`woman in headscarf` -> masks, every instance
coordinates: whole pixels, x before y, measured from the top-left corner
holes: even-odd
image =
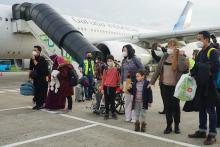
[[[50,87],[47,99],[46,100],[45,108],[53,110],[62,109],[64,109],[65,108],[66,98],[68,99],[68,110],[71,110],[72,108],[72,103],[73,87],[70,82],[70,76],[69,74],[70,72],[73,68],[72,64],[68,63],[68,61],[66,61],[64,57],[60,56],[59,55],[56,59],[56,60],[58,64],[57,71],[53,70],[52,75],[56,76],[58,76],[53,78],[57,78],[59,80],[59,84],[57,85],[61,85],[56,89],[56,86],[53,88]],[[54,73],[56,74],[53,74]]]

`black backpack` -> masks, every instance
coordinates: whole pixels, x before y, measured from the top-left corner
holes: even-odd
[[[72,70],[71,68],[69,72],[70,82],[71,87],[72,86],[76,86],[78,83],[78,79],[79,81],[78,76],[75,69],[73,67]]]

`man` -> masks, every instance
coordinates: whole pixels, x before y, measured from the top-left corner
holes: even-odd
[[[95,73],[94,69],[95,65],[93,60],[92,59],[92,53],[90,52],[88,52],[86,56],[86,58],[83,62],[80,67],[82,68],[83,75],[87,77],[89,81],[89,85],[88,87],[84,87],[85,89],[85,94],[86,100],[91,100],[92,98],[93,91],[94,77]]]
[[[220,128],[220,102],[219,102],[216,108],[217,116],[217,128]],[[217,50],[220,57],[220,48],[217,49],[219,50]],[[220,93],[220,89],[218,89],[219,94]],[[219,60],[220,60],[220,59],[219,58]]]
[[[202,48],[202,49],[198,54],[196,58],[195,65],[192,70],[192,75],[196,78],[197,84],[197,90],[196,95],[194,99],[197,99],[199,103],[198,102],[199,108],[198,106],[199,114],[199,130],[197,131],[193,134],[189,134],[188,137],[191,138],[206,138],[205,142],[204,140],[204,145],[211,145],[215,143],[216,141],[217,129],[216,131],[217,119],[215,107],[218,100],[218,96],[217,89],[215,85],[215,78],[217,73],[219,69],[219,58],[218,54],[216,50],[210,46],[210,33],[206,31],[203,31],[198,33],[197,38],[198,42],[197,44],[198,48]],[[207,129],[207,112],[209,116],[209,131],[208,136],[206,135]]]
[[[47,95],[48,83],[48,74],[49,76],[48,64],[44,57],[40,56],[42,50],[40,46],[34,46],[34,48],[32,54],[33,55],[30,61],[30,66],[29,68],[30,72],[29,76],[32,80],[33,78],[33,84],[35,89],[34,98],[36,102],[36,106],[33,107],[34,110],[38,110],[42,109],[43,105],[44,102]]]
[[[95,73],[97,81],[101,81],[102,79],[103,72],[106,67],[107,69],[107,65],[105,65],[105,64],[100,57],[97,57],[96,60],[95,67],[94,71],[95,69]]]

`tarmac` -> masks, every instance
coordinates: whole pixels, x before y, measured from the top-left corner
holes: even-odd
[[[165,116],[157,113],[162,110],[162,102],[158,85],[157,83],[153,88],[154,102],[147,112],[146,120],[147,124],[147,128],[145,133],[142,133],[133,131],[134,127],[133,123],[124,121],[125,119],[124,115],[118,115],[118,120],[108,119],[110,120],[104,120],[102,115],[97,115],[87,108],[91,106],[92,101],[78,102],[73,102],[73,112],[63,113],[60,111],[50,111],[43,109],[39,111],[32,110],[33,105],[32,101],[32,97],[20,95],[19,90],[20,84],[27,80],[28,76],[27,72],[5,72],[0,78],[0,146],[9,147],[15,146],[30,147],[85,147],[135,147],[133,146],[140,147],[178,147],[187,146],[194,147],[203,146],[204,139],[191,139],[186,136],[190,133],[192,133],[198,129],[198,113],[196,112],[189,113],[181,112],[181,122],[180,126],[181,130],[181,134],[172,133],[167,135],[162,133],[166,126],[166,121]],[[220,147],[220,136],[218,133],[217,138],[217,143],[210,147]],[[181,102],[181,107],[183,106],[184,102]]]

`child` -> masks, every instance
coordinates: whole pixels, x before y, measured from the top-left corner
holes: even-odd
[[[112,55],[108,55],[107,57],[107,61],[108,67],[105,71],[104,69],[102,80],[102,93],[104,93],[105,103],[106,113],[104,117],[104,121],[105,120],[109,119],[109,105],[111,105],[112,117],[112,118],[117,119],[115,104],[116,90],[117,85],[119,82],[120,78],[119,73],[116,67],[115,66],[114,61],[114,57]]]
[[[153,100],[152,95],[152,91],[150,86],[149,88],[149,80],[148,82],[145,78],[144,72],[142,71],[138,71],[136,74],[136,78],[137,82],[136,82],[132,85],[129,86],[133,88],[130,89],[131,94],[135,95],[134,96],[134,97],[132,105],[132,109],[134,109],[135,113],[136,117],[135,115],[136,120],[135,125],[135,131],[139,131],[144,132],[146,131],[145,114],[147,109],[148,109],[148,105],[150,107]],[[141,128],[140,126],[141,124]]]

